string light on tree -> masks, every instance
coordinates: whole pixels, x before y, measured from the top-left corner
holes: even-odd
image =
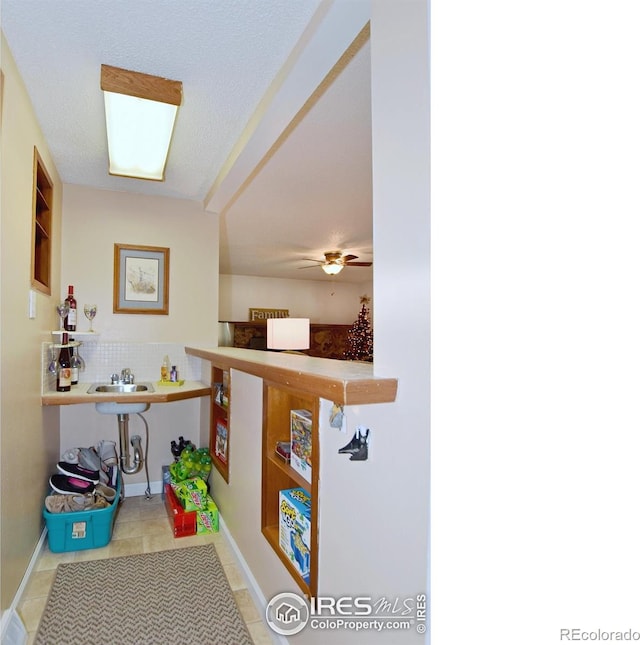
[[[360,297],[361,308],[357,319],[347,332],[346,347],[344,354],[345,359],[350,360],[373,361],[373,335],[370,322],[368,305],[371,299],[368,296],[364,295]]]

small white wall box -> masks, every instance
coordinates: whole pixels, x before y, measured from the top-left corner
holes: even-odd
[[[312,414],[309,410],[301,409],[296,410],[291,410],[290,416],[291,438],[291,466],[309,482],[311,482],[311,475],[312,469],[311,465],[312,447]]]
[[[307,584],[309,585],[311,537],[311,499],[308,493],[302,488],[280,490],[279,501],[279,540],[280,548],[287,556]]]

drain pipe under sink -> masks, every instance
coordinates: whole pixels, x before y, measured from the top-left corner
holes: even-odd
[[[134,435],[131,439],[131,444],[134,449],[134,461],[133,465],[128,464],[130,460],[129,445],[129,433],[128,428],[129,418],[129,414],[117,414],[120,445],[120,467],[122,472],[129,475],[138,473],[142,468],[144,462],[144,458],[140,442],[141,439],[139,435]]]
[[[144,495],[149,499],[151,495],[148,467],[147,461],[141,443],[141,437],[137,434],[132,436],[130,442],[133,449],[133,465],[130,464],[129,437],[129,413],[118,413],[117,416],[119,433],[120,451],[120,468],[123,473],[129,475],[139,473],[144,464],[147,480],[147,488]],[[141,413],[135,413],[141,418],[144,423],[146,432],[146,451],[148,454],[149,431],[147,421]]]

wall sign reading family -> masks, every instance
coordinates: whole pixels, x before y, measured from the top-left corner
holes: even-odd
[[[114,313],[169,315],[169,248],[120,244],[115,243],[114,248]]]
[[[289,318],[289,309],[278,309],[256,308],[249,308],[249,321],[253,321],[266,320],[272,318]]]

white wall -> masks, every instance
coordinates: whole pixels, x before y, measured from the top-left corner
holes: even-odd
[[[199,203],[108,191],[66,184],[63,206],[63,227],[62,296],[68,284],[74,285],[80,311],[85,302],[96,302],[99,310],[93,324],[101,343],[120,341],[148,343],[152,352],[156,343],[202,344],[209,346],[217,343],[218,257],[218,220],[216,215],[205,212]],[[114,243],[147,245],[170,248],[170,272],[169,315],[113,314],[113,289]],[[193,400],[153,405],[145,415],[150,427],[149,472],[151,481],[160,481],[161,465],[171,462],[170,441],[181,435],[205,446],[208,417],[201,415],[201,401]],[[76,445],[91,446],[100,439],[117,440],[117,420],[115,416],[98,414],[92,404],[61,407],[61,452]],[[138,416],[132,416],[130,434],[141,434],[144,440],[144,425]],[[145,482],[145,471],[125,477],[125,484]],[[88,323],[80,312],[79,329],[87,329]],[[113,371],[119,370],[134,365],[113,365]],[[154,378],[154,373],[137,375],[145,379]],[[207,364],[204,378],[209,378]]]
[[[261,508],[262,492],[261,481],[262,459],[262,413],[263,379],[236,370],[231,370],[230,455],[229,485],[225,482],[216,469],[211,472],[212,493],[222,515],[253,575],[259,583],[262,594],[268,599],[283,590],[296,591],[297,586],[261,532]]]
[[[62,283],[60,296],[64,298],[68,284],[74,284],[79,309],[86,302],[96,302],[99,310],[93,326],[102,341],[211,342],[217,332],[218,268],[218,223],[216,215],[204,211],[201,204],[182,200],[108,191],[74,185],[65,185],[63,208]],[[157,246],[170,249],[170,284],[169,315],[113,314],[114,243]],[[87,329],[88,323],[79,312],[80,329]]]
[[[394,403],[346,407],[347,433],[327,427],[326,419],[320,418],[319,593],[333,597],[363,595],[374,598],[405,599],[428,593],[430,432],[429,369],[429,190],[428,31],[426,2],[374,2],[371,27],[374,188],[374,257],[375,374],[399,379],[398,396]],[[259,379],[240,374],[234,376],[231,409],[232,446],[242,445],[241,455],[231,447],[231,484],[227,486],[216,476],[214,488],[228,514],[228,525],[268,600],[275,592],[296,591],[293,582],[259,533],[259,510],[255,496],[259,494],[259,460],[262,398]],[[341,631],[330,636],[326,631],[308,629],[288,639],[292,643],[320,645],[332,637],[349,644],[424,642],[428,637],[414,631]],[[358,424],[371,430],[369,461],[353,462],[337,450],[349,441]],[[284,306],[288,303],[268,302],[263,306]]]
[[[308,317],[312,323],[337,324],[352,324],[357,318],[360,307],[360,296],[364,295],[373,296],[373,286],[371,282],[355,284],[351,283],[339,283],[327,277],[327,280],[292,280],[246,276],[220,275],[219,317],[221,321],[248,321],[248,308],[288,308],[291,317]]]
[[[0,300],[1,469],[1,523],[0,543],[2,580],[1,607],[4,611],[12,601],[40,535],[42,523],[42,502],[46,494],[50,469],[55,463],[58,448],[57,413],[40,407],[41,344],[56,321],[51,297],[38,293],[36,297],[36,318],[28,318],[30,280],[34,145],[39,152],[54,184],[54,195],[52,251],[52,283],[54,292],[59,289],[60,263],[60,222],[62,185],[25,89],[3,35],[1,61],[4,75],[1,138]],[[16,494],[16,482],[28,482],[28,494]]]
[[[349,438],[359,423],[371,430],[369,461],[354,464],[336,453],[346,438],[336,430],[323,433],[321,475],[322,494],[321,515],[320,592],[330,594],[362,594],[375,597],[403,597],[428,592],[430,439],[429,320],[429,94],[428,3],[373,1],[371,24],[372,94],[374,265],[374,370],[376,375],[398,377],[399,385],[395,403],[352,407],[346,410]],[[425,636],[390,631],[374,635],[370,633],[349,634],[349,643],[379,643],[424,642]]]

